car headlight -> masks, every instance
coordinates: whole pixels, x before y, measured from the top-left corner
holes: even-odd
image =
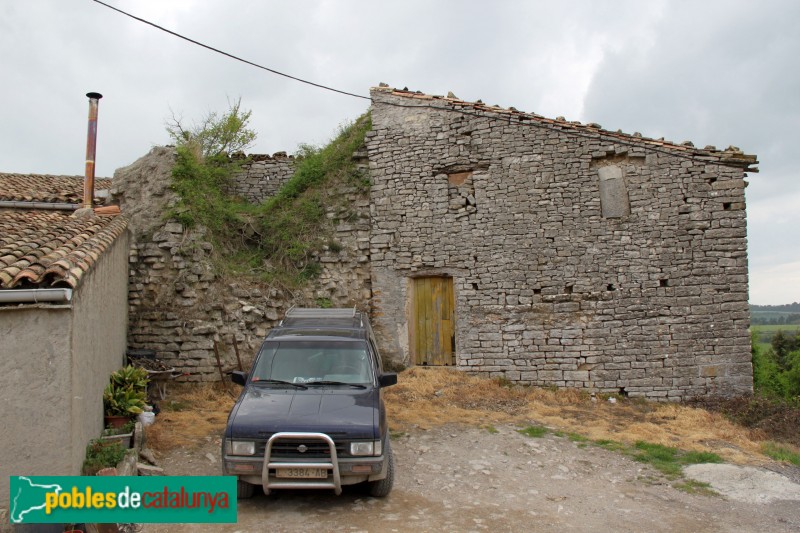
[[[350,442],[350,455],[355,456],[380,456],[382,452],[382,446],[380,440],[375,441],[359,442]]]
[[[234,455],[251,456],[255,454],[255,442],[251,441],[246,441],[228,440],[228,452],[230,455]]]

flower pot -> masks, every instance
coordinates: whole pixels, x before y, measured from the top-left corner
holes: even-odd
[[[114,442],[119,442],[123,448],[130,448],[132,443],[133,433],[123,433],[125,434],[111,435],[105,435],[100,437],[100,440],[105,444],[110,444]]]
[[[121,428],[125,426],[128,422],[130,418],[126,416],[114,415],[106,415],[104,418],[105,427]]]

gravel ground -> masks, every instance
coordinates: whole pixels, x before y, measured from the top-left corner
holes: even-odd
[[[712,496],[680,492],[654,470],[623,455],[592,446],[583,447],[563,437],[528,438],[516,432],[514,427],[498,427],[496,433],[476,428],[447,426],[426,430],[417,429],[392,439],[398,470],[393,492],[385,499],[373,499],[356,487],[348,487],[339,498],[328,492],[306,491],[285,491],[266,496],[259,492],[254,498],[239,502],[238,524],[212,525],[145,525],[145,532],[200,531],[332,531],[363,532],[486,531],[743,532],[787,532],[800,530],[800,488],[797,468],[783,468],[764,477],[765,469],[728,468],[728,473],[698,473],[696,477],[707,476],[720,495]],[[193,451],[176,450],[159,459],[167,475],[219,475],[219,439],[210,437],[204,445]],[[778,484],[785,490],[768,498],[758,496],[768,490],[759,483],[762,478],[772,486]]]

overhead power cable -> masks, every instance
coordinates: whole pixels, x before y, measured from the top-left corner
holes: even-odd
[[[371,97],[357,94],[327,86],[284,73],[242,58],[185,36],[122,10],[99,0],[93,1],[112,10],[193,44],[212,51],[240,62],[295,81],[333,92],[361,99],[373,101]],[[507,120],[509,125],[524,126],[554,131],[569,136],[591,139],[606,139],[619,144],[673,156],[689,159],[694,159],[697,154],[686,154],[679,151],[666,148],[661,148],[633,141],[627,141],[614,136],[598,132],[587,133],[533,121],[523,123],[519,117],[515,123],[510,115]],[[451,112],[473,117],[501,121],[506,121],[500,117],[490,117],[485,114],[473,112],[452,107],[443,107],[431,105],[426,103],[404,104],[396,102],[388,102],[384,101],[378,103],[395,107],[408,108],[428,108],[440,111]],[[724,166],[742,166],[723,162],[718,163]]]
[[[191,43],[228,57],[241,62],[283,77],[326,90],[361,99],[370,100],[370,97],[365,96],[341,90],[313,82],[281,72],[242,58],[185,36],[144,19],[131,14],[99,0],[92,0],[95,2],[106,7],[131,18]]]

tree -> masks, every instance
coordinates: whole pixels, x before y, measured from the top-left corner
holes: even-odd
[[[773,337],[771,344],[774,352],[775,360],[779,368],[783,371],[789,370],[790,366],[789,356],[791,352],[797,351],[800,347],[800,333],[793,336],[785,334],[782,330],[778,330]]]
[[[174,111],[166,123],[166,128],[168,133],[177,146],[188,149],[199,161],[220,156],[229,156],[235,153],[242,152],[251,147],[257,136],[256,132],[247,127],[252,111],[241,109],[241,97],[234,102],[228,101],[229,108],[227,112],[221,115],[216,112],[209,112],[200,122],[188,127],[183,123],[182,118],[176,117]]]

